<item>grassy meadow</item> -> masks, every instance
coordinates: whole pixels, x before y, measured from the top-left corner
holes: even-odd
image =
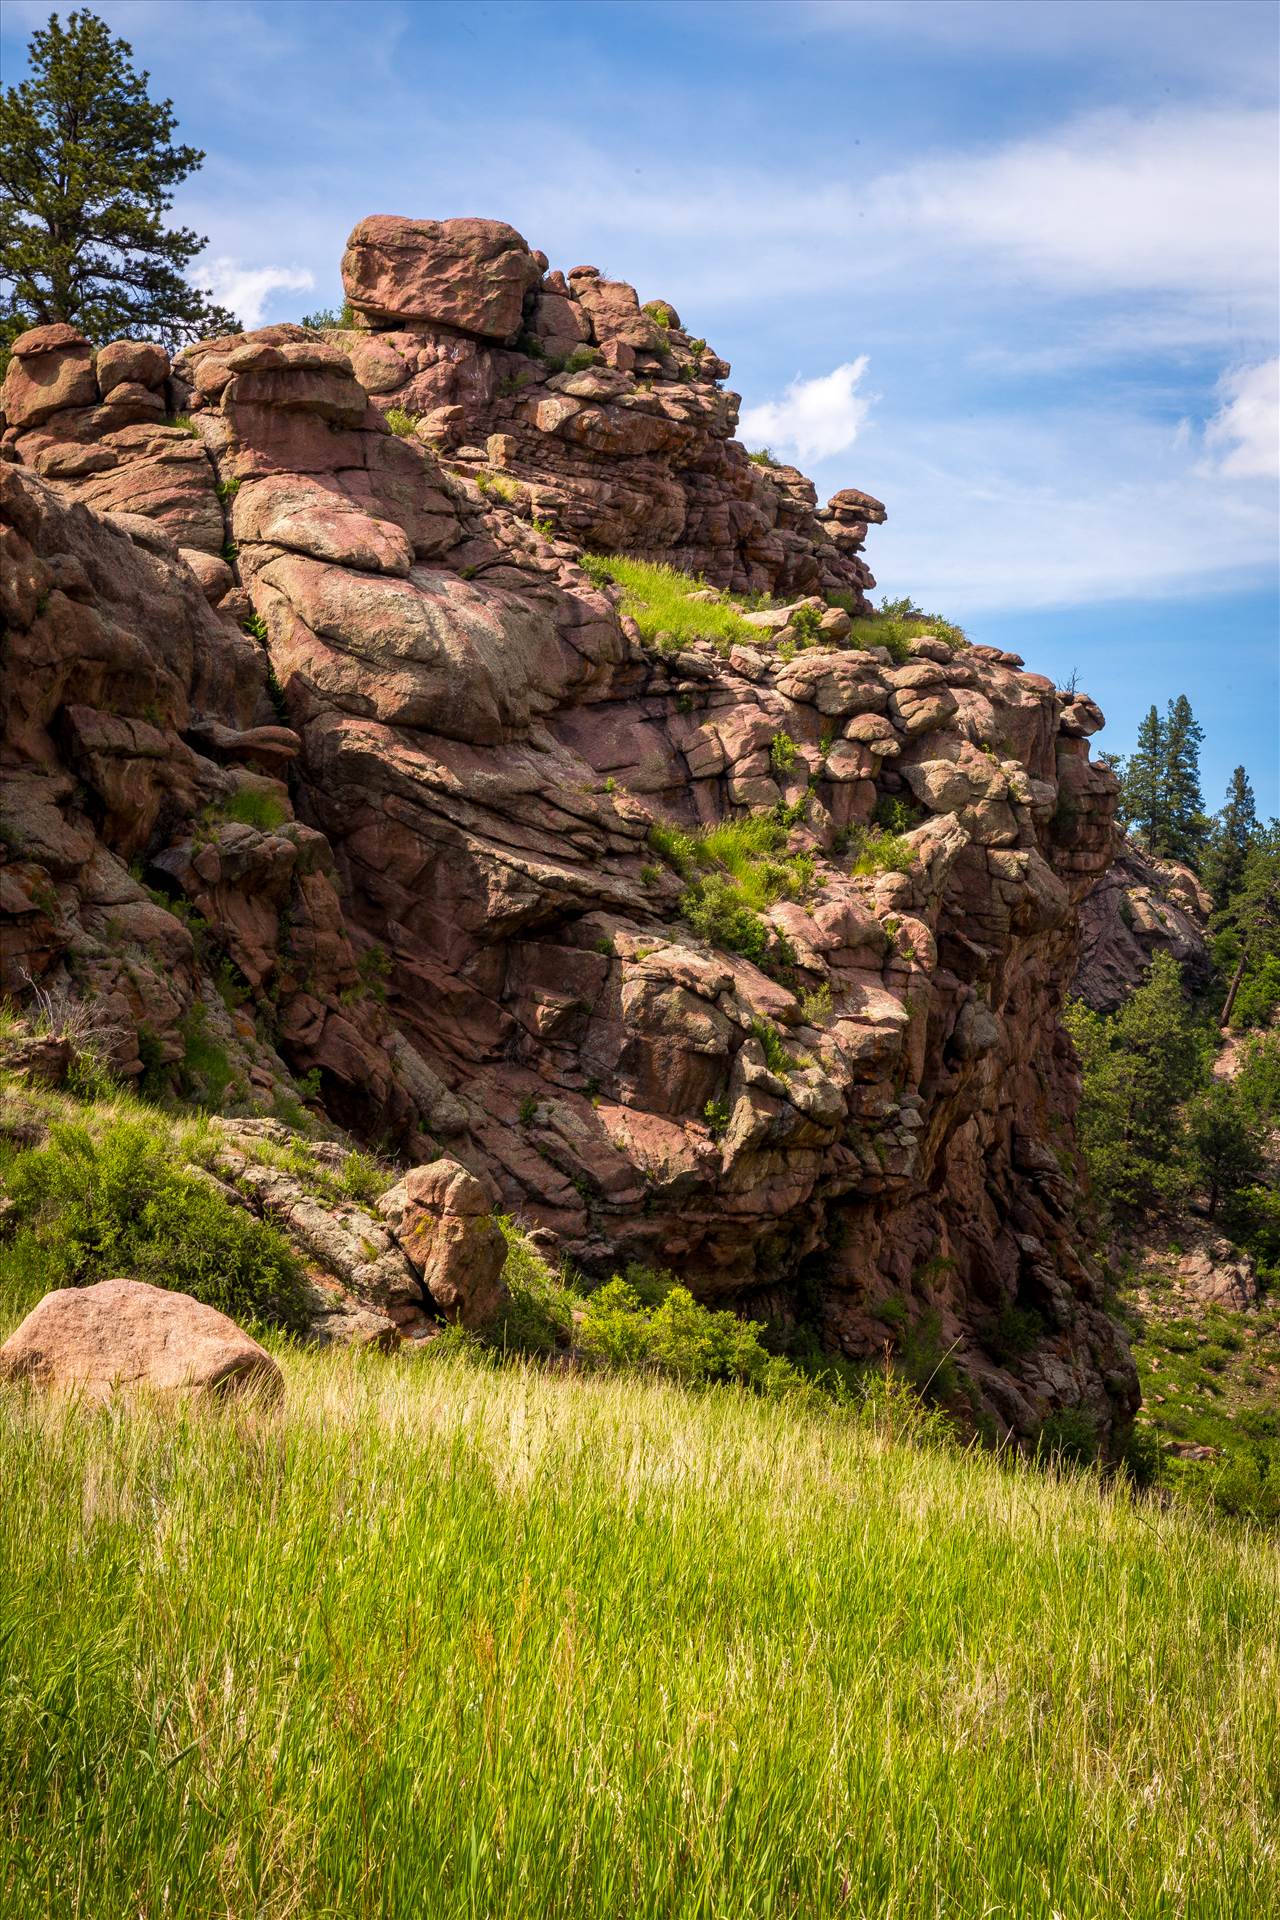
[[[285,1412],[96,1411],[0,1395],[0,1910],[12,1919],[205,1920],[674,1916],[689,1920],[941,1915],[1013,1920],[1259,1915],[1280,1910],[1280,1579],[1275,1543],[1077,1479],[897,1436],[873,1416],[661,1382],[450,1358],[308,1353],[283,1342]]]

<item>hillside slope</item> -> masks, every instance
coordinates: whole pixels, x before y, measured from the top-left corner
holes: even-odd
[[[285,1415],[178,1419],[145,1410],[92,1416],[0,1399],[0,1580],[7,1631],[0,1639],[0,1892],[12,1918],[331,1914],[359,1920],[660,1915],[672,1920],[774,1920],[797,1914],[1005,1920],[1263,1914],[1280,1905],[1276,1558],[1271,1545],[1204,1529],[1191,1518],[971,1453],[905,1444],[882,1422],[815,1416],[735,1394],[337,1350],[284,1353]]]
[[[97,353],[66,327],[20,339],[4,384],[6,988],[23,996],[30,978],[94,1003],[125,1076],[249,1114],[296,1107],[299,1084],[333,1119],[409,1163],[448,1153],[592,1278],[629,1259],[675,1269],[699,1291],[795,1321],[853,1357],[905,1351],[990,1433],[1032,1437],[1054,1412],[1077,1408],[1108,1445],[1137,1404],[1135,1370],[1082,1248],[1073,1061],[1056,1016],[1076,959],[1076,904],[1111,858],[1115,780],[1088,757],[1097,707],[935,621],[868,620],[860,546],[880,503],[849,491],[818,511],[801,476],[753,463],[736,440],[727,366],[680,328],[674,310],[581,268],[561,279],[500,222],[371,222],[357,229],[343,267],[360,326],[318,334],[287,326],[199,345],[172,367],[158,348],[121,341]],[[657,558],[705,571],[708,587],[653,569]]]

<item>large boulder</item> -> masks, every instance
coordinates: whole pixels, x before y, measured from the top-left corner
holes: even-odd
[[[124,1277],[81,1288],[60,1289],[45,1296],[0,1349],[0,1381],[24,1382],[98,1403],[117,1392],[193,1393],[202,1396],[240,1395],[252,1391],[268,1399],[278,1398],[284,1385],[277,1362],[223,1313],[188,1296]]]
[[[0,393],[0,400],[9,426],[34,428],[66,408],[93,407],[99,399],[92,346],[75,328],[59,323],[28,330],[14,341],[10,363]]]
[[[377,214],[360,221],[350,235],[342,262],[344,292],[352,306],[378,324],[423,322],[448,326],[486,338],[504,339],[514,334],[520,325],[525,294],[540,282],[540,269],[521,234],[504,222],[477,218],[432,221]]]
[[[443,1158],[410,1170],[403,1180],[380,1199],[378,1208],[409,1261],[443,1314],[467,1327],[478,1327],[491,1318],[504,1297],[501,1275],[506,1253],[506,1243],[493,1215],[498,1196],[492,1187],[454,1160]]]

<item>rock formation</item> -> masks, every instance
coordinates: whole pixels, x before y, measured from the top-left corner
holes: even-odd
[[[393,1202],[394,1219],[474,1218],[496,1197],[590,1274],[632,1259],[676,1269],[698,1291],[783,1317],[814,1313],[827,1343],[865,1356],[910,1330],[957,1366],[970,1404],[1003,1431],[1030,1434],[1055,1407],[1084,1406],[1106,1435],[1136,1404],[1135,1374],[1084,1250],[1073,1129],[1077,1071],[1056,1015],[1076,960],[1076,907],[1111,859],[1115,780],[1087,749],[1102,715],[1005,653],[921,636],[903,658],[852,641],[848,611],[872,580],[858,554],[880,504],[850,489],[819,513],[804,476],[747,459],[723,362],[683,331],[674,309],[583,267],[561,276],[501,222],[361,222],[342,263],[358,326],[323,336],[281,325],[187,349],[175,365],[133,342],[93,352],[63,328],[20,340],[3,392],[8,821],[1,878],[12,929],[7,985],[69,977],[122,1027],[121,1071],[165,1070],[205,1022],[233,1053],[236,1101],[260,1107],[309,1074],[334,1120],[418,1163],[446,1149],[459,1174],[418,1169]],[[759,642],[652,647],[580,564],[583,546],[664,560],[723,589],[768,593],[790,606],[750,616]],[[690,930],[688,835],[755,814],[784,825],[787,882],[748,958]],[[432,1256],[414,1264],[426,1303],[475,1318],[493,1280],[483,1251],[461,1263],[432,1230]],[[854,859],[872,817],[894,804],[909,826],[895,862]],[[1000,1331],[1012,1306],[1036,1311],[1044,1338],[1014,1357]]]
[[[1181,863],[1155,860],[1131,842],[1124,842],[1112,864],[1085,897],[1080,910],[1081,942],[1073,993],[1098,1012],[1113,1012],[1144,981],[1155,953],[1166,952],[1178,962],[1191,989],[1204,988],[1212,976],[1212,964],[1205,937],[1212,902],[1195,872]]]

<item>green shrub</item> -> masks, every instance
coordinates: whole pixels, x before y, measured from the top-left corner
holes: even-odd
[[[794,634],[807,644],[815,643],[821,639],[821,615],[815,607],[805,605],[796,609],[790,617],[789,624]]]
[[[59,1124],[52,1128],[47,1146],[20,1153],[9,1169],[8,1188],[17,1221],[40,1247],[46,1261],[47,1285],[83,1285],[122,1275],[190,1294],[235,1318],[295,1328],[302,1323],[305,1285],[298,1261],[276,1229],[231,1203],[213,1184],[176,1164],[166,1143],[150,1123],[122,1118],[96,1136],[85,1125]]]
[[[668,330],[672,324],[672,313],[661,301],[647,302],[643,309],[661,330]]]
[[[906,835],[922,822],[925,810],[906,798],[885,794],[877,799],[873,819],[875,825],[894,835]]]
[[[420,416],[398,405],[393,405],[385,410],[383,418],[391,433],[397,437],[406,438],[413,436],[417,422]]]
[[[666,1284],[655,1304],[647,1304],[640,1289],[629,1280],[616,1277],[588,1297],[578,1337],[582,1351],[616,1370],[648,1369],[697,1387],[721,1382],[740,1384],[773,1398],[811,1391],[800,1372],[786,1360],[769,1353],[761,1343],[762,1325],[725,1311],[715,1312],[697,1302],[683,1285]]]
[[[591,346],[583,345],[576,348],[564,359],[561,371],[572,374],[585,370],[596,365],[601,359],[600,349]]]
[[[767,447],[748,452],[748,459],[751,463],[768,467],[774,467],[779,464],[772,453],[771,449]]]
[[[1053,1412],[1041,1423],[1036,1444],[1037,1456],[1053,1464],[1086,1465],[1093,1463],[1098,1456],[1098,1439],[1095,1420],[1086,1409],[1074,1407]]]
[[[788,1078],[795,1064],[787,1052],[781,1035],[777,1027],[764,1016],[756,1016],[751,1023],[750,1032],[762,1047],[766,1065],[770,1071],[782,1078]]]
[[[769,954],[771,930],[761,915],[748,904],[733,880],[726,875],[717,873],[698,880],[686,887],[680,898],[680,911],[696,935],[711,946],[741,954],[759,964]]]
[[[806,1025],[817,1026],[830,1015],[833,1009],[832,991],[829,982],[823,982],[819,987],[812,989],[805,989],[798,995],[803,1020]]]
[[[958,1385],[957,1370],[948,1350],[942,1344],[941,1317],[936,1308],[927,1308],[902,1334],[895,1357],[906,1377],[920,1394],[936,1400],[948,1399],[956,1390]]]
[[[248,615],[241,623],[242,631],[264,644],[268,641],[268,631],[266,623],[262,616],[255,612]]]
[[[196,1001],[178,1025],[184,1044],[184,1053],[176,1068],[180,1090],[186,1099],[215,1111],[221,1111],[233,1074],[226,1050],[209,1032],[207,1011],[203,1003]]]
[[[538,1253],[526,1234],[510,1217],[501,1216],[498,1222],[507,1244],[507,1254],[502,1276],[509,1296],[483,1334],[486,1342],[505,1351],[533,1355],[547,1355],[570,1344],[574,1330],[573,1311],[579,1300],[545,1259]]]
[[[784,731],[779,731],[772,739],[770,747],[770,762],[775,771],[785,775],[794,765],[798,755],[798,749],[794,740]]]
[[[265,832],[273,831],[283,824],[288,817],[288,810],[278,795],[255,787],[243,787],[218,807],[218,814],[225,821],[248,825]]]
[[[1149,1426],[1134,1426],[1126,1437],[1120,1456],[1121,1468],[1130,1481],[1140,1489],[1154,1486],[1162,1477],[1163,1461],[1159,1435]]]
[[[980,1337],[984,1348],[993,1359],[1002,1364],[1007,1364],[1032,1350],[1045,1335],[1044,1321],[1038,1312],[1011,1304],[1005,1307],[982,1328]]]
[[[713,1138],[718,1140],[727,1132],[731,1119],[731,1109],[728,1103],[722,1100],[709,1099],[704,1105],[704,1119]]]

